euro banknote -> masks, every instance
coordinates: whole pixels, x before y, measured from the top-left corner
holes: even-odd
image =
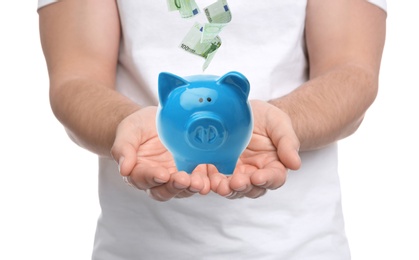
[[[167,0],[167,3],[169,11],[179,11],[180,14],[182,18],[190,18],[198,14],[199,13],[199,9],[197,4],[196,4],[195,0]]]
[[[185,36],[180,45],[181,48],[190,53],[203,57],[205,60],[203,67],[204,72],[209,65],[218,49],[219,49],[222,43],[220,37],[216,36],[211,41],[205,42],[201,42],[203,27],[202,25],[196,22]]]
[[[205,58],[205,62],[203,66],[203,71],[207,68],[211,62],[215,54],[221,45],[221,40],[219,36],[220,33],[232,19],[231,11],[226,0],[217,0],[217,1],[203,9],[203,10],[208,22],[203,25],[196,23],[193,26],[183,39],[180,45],[181,48],[188,52]],[[166,0],[169,11],[179,11],[182,18],[190,18],[195,16],[200,13],[199,7],[194,0]]]
[[[205,8],[204,7],[204,12],[209,22],[209,23],[224,24],[228,23],[232,20],[232,16],[228,5],[226,0],[217,0],[217,1]]]
[[[218,0],[218,1],[209,6],[203,9],[209,23],[204,24],[202,33],[201,42],[209,42],[219,34],[226,25],[230,22],[232,18],[231,13],[226,0]]]

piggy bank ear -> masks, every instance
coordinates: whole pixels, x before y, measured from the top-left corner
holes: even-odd
[[[189,82],[182,78],[173,74],[165,72],[163,72],[159,74],[158,83],[158,91],[160,104],[163,105],[165,104],[170,93],[175,89],[181,86],[183,86],[189,84]]]
[[[233,71],[226,74],[220,78],[217,82],[220,84],[225,84],[236,87],[241,91],[242,91],[246,98],[248,97],[250,90],[250,84],[246,77],[242,74],[238,72]]]

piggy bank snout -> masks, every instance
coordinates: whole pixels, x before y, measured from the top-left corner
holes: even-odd
[[[189,120],[186,126],[186,138],[189,144],[190,145],[195,148],[205,150],[214,150],[221,146],[227,138],[227,133],[223,121],[220,117],[213,113],[209,112],[195,113]]]

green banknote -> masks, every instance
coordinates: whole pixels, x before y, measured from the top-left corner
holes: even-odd
[[[209,22],[205,24],[203,29],[201,38],[201,42],[209,42],[218,35],[227,24],[231,21],[232,17],[231,13],[226,0],[218,0],[218,1],[205,8],[204,7],[204,12]]]
[[[203,27],[200,23],[195,23],[187,34],[181,42],[180,47],[186,51],[199,56],[205,58],[205,62],[203,66],[204,72],[209,65],[213,58],[215,54],[221,45],[221,40],[218,36],[214,37],[211,41],[205,42],[201,42]]]
[[[179,10],[181,6],[180,5],[180,1],[178,0],[167,0],[168,10],[171,11],[175,11]]]
[[[229,23],[232,19],[232,16],[226,0],[217,0],[217,2],[216,2],[205,8],[204,7],[204,12],[207,18],[210,23],[223,24]]]
[[[198,14],[199,13],[199,9],[197,4],[196,4],[195,0],[167,0],[167,3],[169,11],[179,11],[180,14],[182,18],[189,18],[194,16]]]
[[[221,45],[221,40],[219,34],[228,23],[232,20],[232,16],[226,0],[218,0],[204,9],[203,9],[208,22],[202,25],[196,22],[181,42],[180,47],[186,51],[205,58],[205,62],[203,66],[203,71],[207,68]],[[179,11],[182,18],[188,18],[196,16],[200,12],[195,0],[166,0],[169,11]]]
[[[202,43],[206,43],[211,42],[214,38],[218,36],[218,35],[227,24],[213,23],[208,23],[204,24],[201,36],[201,41]]]

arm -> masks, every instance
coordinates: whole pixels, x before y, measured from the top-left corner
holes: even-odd
[[[218,176],[211,178],[213,190],[218,193],[235,199],[245,196],[255,198],[264,194],[266,190],[280,188],[285,182],[288,169],[298,169],[301,163],[296,150],[304,151],[318,149],[352,134],[359,126],[367,109],[373,102],[377,93],[379,71],[385,36],[385,23],[386,15],[384,11],[364,0],[309,0],[307,6],[306,29],[306,38],[310,69],[309,81],[287,95],[270,101],[271,106],[265,102],[252,102],[252,109],[255,114],[255,126],[254,135],[248,148],[243,154],[234,175],[229,179]]]
[[[350,135],[355,132],[361,122],[366,111],[376,97],[378,86],[378,77],[385,36],[385,25],[386,15],[384,11],[364,0],[309,0],[307,8],[306,31],[306,37],[309,60],[310,80],[288,95],[271,101],[270,102],[287,113],[291,117],[293,125],[301,144],[300,151],[317,149]]]
[[[50,99],[52,110],[56,116],[65,127],[71,138],[79,145],[102,156],[110,156],[110,151],[115,138],[116,128],[123,118],[141,108],[115,90],[115,77],[120,35],[119,18],[115,0],[63,0],[39,10],[40,20],[40,35],[50,77]]]
[[[113,157],[119,164],[121,174],[129,179],[133,185],[142,190],[147,190],[152,198],[159,200],[167,200],[175,196],[189,196],[196,192],[209,193],[209,181],[205,174],[205,170],[197,169],[198,172],[190,176],[183,172],[176,172],[173,159],[158,139],[155,127],[155,107],[142,108],[115,90],[115,82],[120,36],[120,25],[118,12],[115,0],[62,0],[39,10],[41,39],[50,77],[50,101],[53,112],[64,126],[72,139],[81,146],[101,156]]]

